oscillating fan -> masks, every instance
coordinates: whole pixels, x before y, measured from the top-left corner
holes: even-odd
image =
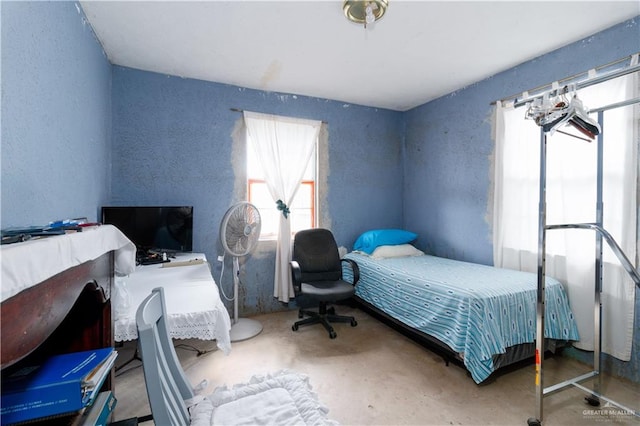
[[[255,247],[259,239],[261,228],[261,218],[258,209],[252,204],[248,202],[241,202],[232,206],[225,214],[220,226],[220,239],[226,254],[233,256],[233,271],[234,293],[233,297],[234,307],[234,314],[230,334],[231,342],[240,341],[253,337],[262,331],[262,324],[255,320],[244,318],[238,318],[238,310],[239,264],[239,258],[248,255]]]

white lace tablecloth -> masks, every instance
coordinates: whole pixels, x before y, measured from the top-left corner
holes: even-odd
[[[115,275],[125,275],[131,273],[135,268],[136,247],[122,232],[112,225],[103,225],[93,229],[89,229],[79,232],[30,240],[23,242],[0,246],[1,273],[1,302],[26,289],[36,285],[57,274],[70,268],[95,259],[110,251],[115,251]]]
[[[195,338],[205,340],[215,340],[218,347],[226,353],[230,352],[231,346],[229,333],[231,324],[229,314],[221,299],[204,254],[198,253],[181,253],[172,262],[185,262],[195,259],[205,260],[205,263],[170,267],[171,263],[141,266],[137,266],[135,272],[126,277],[116,277],[115,295],[113,299],[115,315],[114,331],[115,341],[126,341],[138,339],[135,317],[138,306],[156,287],[164,287],[169,333],[172,338],[179,339]]]

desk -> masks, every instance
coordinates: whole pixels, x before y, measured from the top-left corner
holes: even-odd
[[[221,300],[217,286],[211,274],[210,267],[203,253],[179,253],[171,262],[186,262],[197,259],[206,261],[186,266],[175,266],[171,267],[171,263],[136,266],[135,272],[126,277],[116,277],[116,292],[120,292],[123,283],[128,297],[123,297],[121,292],[114,297],[114,339],[120,342],[138,339],[135,319],[136,311],[143,299],[148,296],[153,288],[164,287],[169,333],[172,338],[179,339],[197,338],[203,340],[216,340],[217,347],[228,354],[231,348],[229,332],[231,323],[228,312]]]

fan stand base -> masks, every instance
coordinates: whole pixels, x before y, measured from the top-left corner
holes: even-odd
[[[240,318],[232,324],[230,331],[230,338],[231,342],[236,342],[249,339],[256,336],[261,332],[263,328],[262,324],[258,321],[250,319],[244,318]]]

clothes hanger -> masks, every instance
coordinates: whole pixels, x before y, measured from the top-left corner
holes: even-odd
[[[576,93],[575,84],[572,84],[561,89],[557,89],[551,92],[546,93],[541,97],[536,99],[530,103],[526,112],[525,118],[532,119],[547,132],[551,134],[557,131],[566,135],[590,142],[594,140],[601,130],[598,122],[592,119],[588,114]],[[558,130],[566,125],[571,125],[584,135],[586,138],[564,131]]]
[[[572,100],[573,108],[573,115],[570,120],[570,124],[577,128],[578,130],[592,139],[594,139],[601,131],[599,123],[589,116],[588,112],[585,109],[580,99],[575,94]]]
[[[550,93],[546,93],[540,98],[536,98],[528,107],[525,118],[534,120],[538,126],[543,126],[556,121],[564,116],[564,110],[567,104],[563,99],[557,96],[551,98]]]
[[[562,133],[582,139],[591,142],[601,131],[599,123],[590,117],[584,107],[581,100],[577,96],[575,88],[575,83],[563,89],[562,100],[556,105],[563,105],[563,107],[556,116],[551,116],[542,123],[543,131],[552,133],[565,125],[571,125],[590,139],[586,139],[566,132]],[[571,99],[567,102],[565,94],[569,91]]]
[[[536,121],[538,125],[542,127],[545,132],[552,132],[563,125],[567,121],[570,119],[570,110],[571,106],[565,95],[564,91],[558,95],[557,93],[554,97],[543,102],[541,113]]]
[[[590,143],[591,141],[592,143],[593,139],[584,137],[567,132],[564,131],[559,129],[556,129],[556,132],[569,136],[583,140]]]

